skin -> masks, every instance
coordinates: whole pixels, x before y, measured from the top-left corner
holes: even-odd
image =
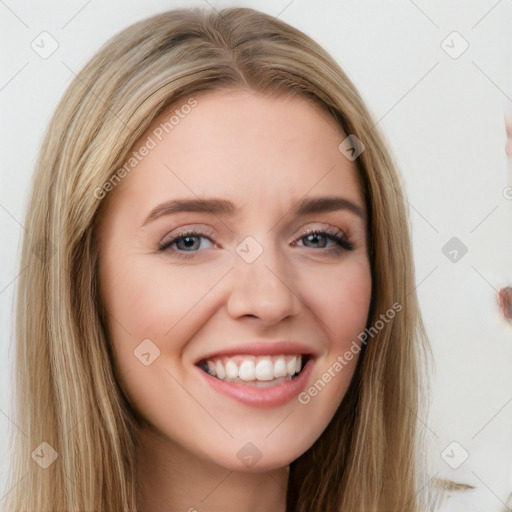
[[[140,509],[144,511],[284,512],[289,464],[307,450],[329,424],[346,391],[354,371],[357,355],[306,406],[293,399],[285,405],[264,409],[244,405],[212,389],[193,365],[198,359],[213,352],[253,341],[293,340],[306,343],[318,353],[307,388],[324,374],[365,328],[371,296],[371,277],[365,219],[346,209],[297,216],[289,213],[299,199],[335,195],[353,202],[366,212],[355,166],[337,148],[346,136],[329,115],[305,99],[289,97],[270,98],[250,91],[213,91],[195,96],[198,104],[115,188],[99,228],[101,293],[109,314],[109,328],[119,382],[141,419],[137,466],[141,482]],[[236,214],[225,216],[202,212],[175,212],[143,224],[154,207],[171,199],[198,198],[229,199],[240,209]],[[183,240],[162,252],[158,244],[179,235],[182,227],[196,228],[208,237],[195,239],[194,251],[186,251]],[[309,228],[320,231],[327,226],[343,235],[354,246],[352,251],[341,248],[330,237],[311,241],[304,232]],[[235,248],[249,235],[264,249],[252,264],[241,258]],[[133,353],[144,339],[149,339],[160,349],[160,355],[147,367]],[[256,446],[262,458],[249,468],[236,454],[249,442]],[[136,147],[140,146],[167,115],[155,121]]]

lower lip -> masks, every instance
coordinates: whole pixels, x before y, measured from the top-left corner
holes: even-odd
[[[197,369],[210,386],[215,390],[228,396],[246,405],[258,408],[274,408],[285,404],[289,402],[299,394],[305,387],[311,374],[314,360],[310,359],[304,367],[300,374],[293,379],[271,387],[260,387],[224,381],[210,375],[197,366]]]

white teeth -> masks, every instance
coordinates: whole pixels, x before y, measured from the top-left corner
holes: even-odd
[[[216,365],[213,361],[209,360],[208,359],[207,363],[209,371],[209,373],[215,376],[216,374]]]
[[[237,364],[233,361],[232,360],[228,360],[225,365],[225,370],[226,376],[230,379],[234,379],[238,378],[239,374],[239,369]]]
[[[285,378],[285,380],[300,372],[302,368],[302,355],[296,355],[260,356],[245,355],[215,358],[206,361],[206,368],[208,373],[222,380],[243,382],[258,381],[263,385],[266,382],[270,383],[279,379]]]
[[[287,368],[285,359],[282,357],[280,357],[275,361],[274,366],[274,377],[276,378],[285,377],[287,374]]]
[[[256,370],[255,366],[254,361],[250,360],[244,360],[241,364],[239,368],[239,377],[241,380],[248,381],[255,380],[256,376]]]
[[[296,358],[294,355],[287,363],[287,371],[288,375],[294,375],[296,372]]]
[[[256,379],[262,381],[269,381],[274,379],[273,363],[270,358],[266,358],[259,361],[256,366]]]
[[[224,379],[226,374],[225,373],[224,367],[221,361],[219,360],[217,360],[215,368],[216,372],[216,376],[220,379]]]

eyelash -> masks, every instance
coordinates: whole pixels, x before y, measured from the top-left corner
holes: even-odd
[[[292,243],[295,247],[296,242],[310,235],[324,236],[329,239],[335,242],[337,245],[333,247],[324,249],[324,252],[335,257],[345,251],[353,251],[354,247],[340,232],[337,228],[326,227],[321,229],[308,229]],[[189,237],[200,237],[208,239],[213,244],[215,244],[210,237],[200,230],[191,229],[181,233],[177,236],[171,239],[159,244],[158,249],[161,253],[167,251],[176,243],[182,239]],[[189,251],[183,252],[174,250],[176,257],[186,259],[193,258],[195,253],[200,251]]]

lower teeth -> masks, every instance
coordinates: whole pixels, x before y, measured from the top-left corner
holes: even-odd
[[[228,382],[233,382],[241,384],[250,385],[258,387],[269,387],[274,386],[291,380],[296,376],[287,376],[280,378],[274,379],[270,381],[260,381],[256,380],[252,381],[244,381],[240,379],[230,380],[225,379]]]
[[[220,379],[209,372],[204,368],[202,370],[220,380],[227,382],[239,384],[250,385],[258,387],[269,387],[273,386],[295,379],[300,373],[296,373],[292,376],[288,375],[285,377],[275,378],[269,381],[258,381],[260,380],[245,381],[239,378],[233,379],[226,378],[224,379]]]

